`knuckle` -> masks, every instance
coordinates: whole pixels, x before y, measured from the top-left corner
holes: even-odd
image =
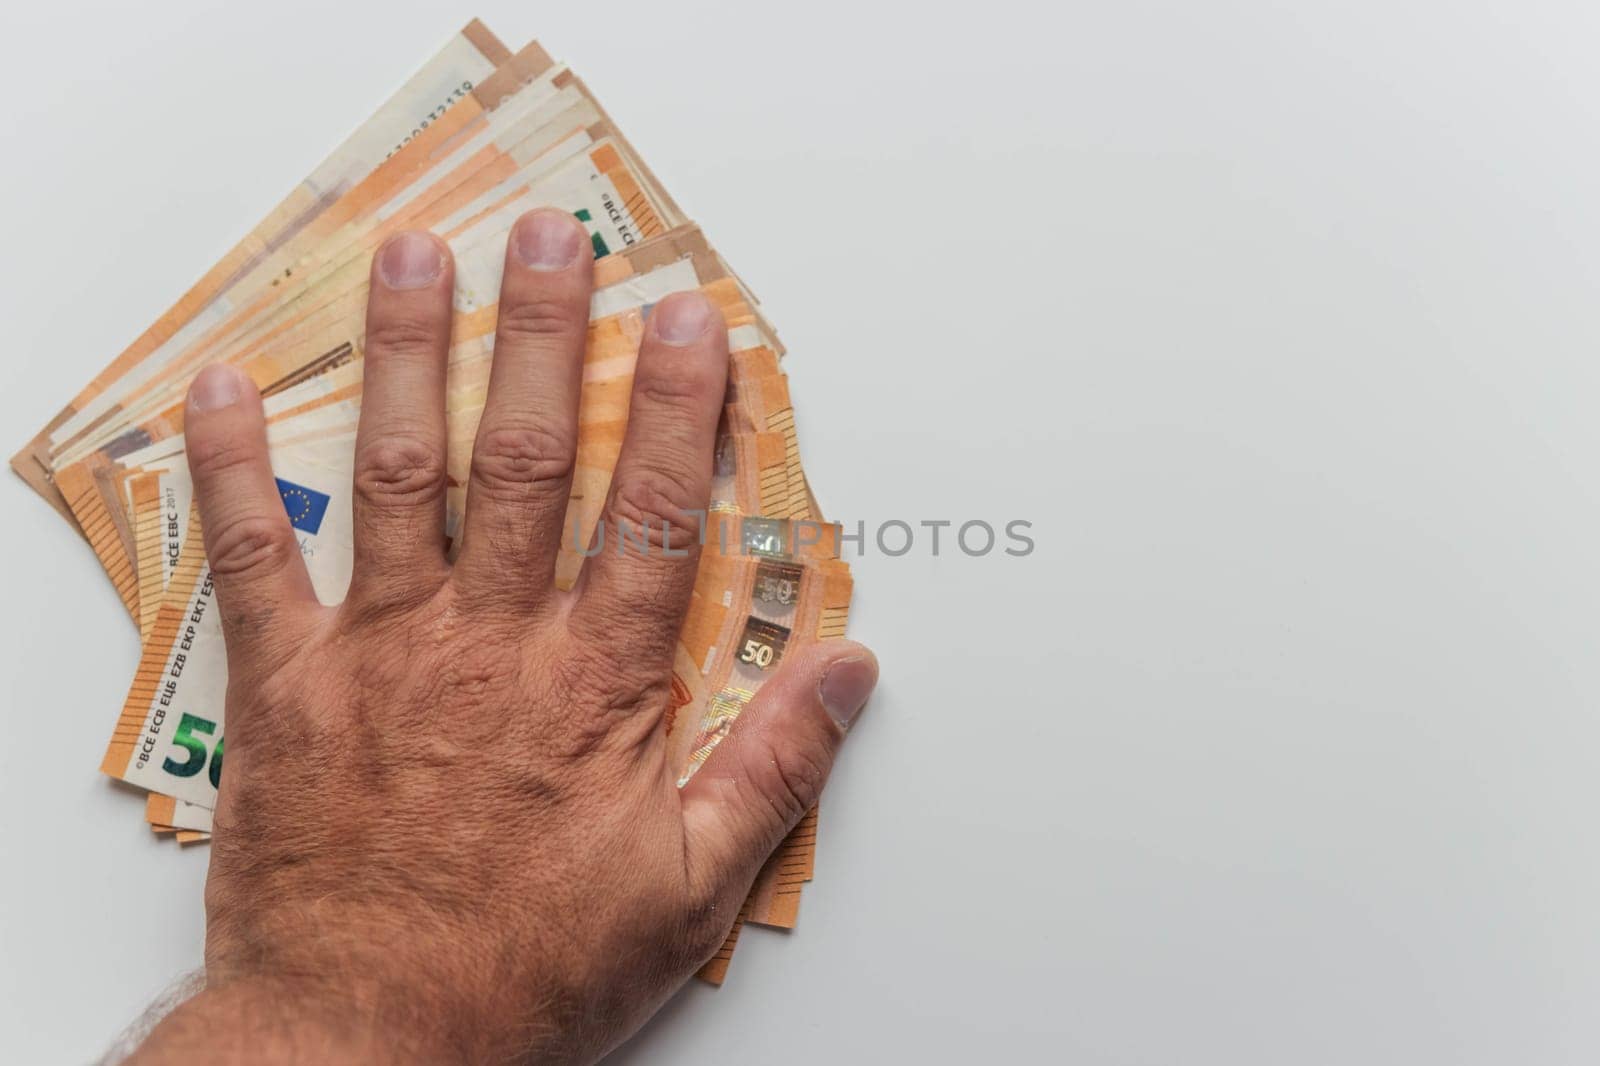
[[[817,801],[827,774],[828,760],[820,750],[810,745],[802,745],[788,750],[772,750],[768,763],[772,769],[763,794],[775,817],[785,827],[795,825]]]
[[[617,483],[608,506],[608,521],[618,532],[645,539],[649,547],[687,548],[699,538],[706,500],[691,479],[663,468],[645,468],[628,473]]]
[[[476,443],[473,454],[472,469],[475,480],[489,491],[515,490],[542,483],[563,482],[572,475],[575,463],[575,445],[568,437],[545,428],[530,426],[508,426],[485,430]]]
[[[369,502],[380,502],[435,494],[443,490],[445,478],[444,463],[437,450],[414,438],[402,437],[388,437],[372,443],[364,448],[356,463],[355,489],[358,496]]]
[[[373,323],[368,328],[365,340],[365,357],[369,359],[416,356],[433,356],[442,346],[441,330],[438,324],[421,316],[400,316]]]
[[[246,442],[230,435],[197,439],[192,434],[187,444],[187,453],[192,475],[196,481],[208,481],[256,461],[260,453],[251,442]]]
[[[212,571],[224,577],[248,573],[271,573],[282,569],[299,551],[287,524],[280,516],[245,515],[225,523],[211,534],[207,555]]]
[[[588,307],[586,303],[580,309],[570,303],[554,299],[531,299],[527,301],[501,306],[496,328],[497,339],[516,345],[526,344],[534,346],[546,344],[554,340],[565,341],[586,330],[588,321]]]

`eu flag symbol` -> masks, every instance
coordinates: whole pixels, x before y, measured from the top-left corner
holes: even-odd
[[[280,478],[274,478],[292,527],[314,534],[318,532],[330,501],[329,495]]]

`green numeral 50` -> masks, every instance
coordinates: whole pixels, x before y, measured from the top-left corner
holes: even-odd
[[[177,777],[192,777],[207,766],[208,752],[205,742],[196,734],[212,735],[215,731],[215,722],[187,713],[181,717],[176,734],[172,738],[174,744],[186,750],[187,758],[180,763],[169,756],[163,763],[163,770]],[[217,742],[214,752],[209,754],[209,778],[213,787],[219,787],[225,737]]]

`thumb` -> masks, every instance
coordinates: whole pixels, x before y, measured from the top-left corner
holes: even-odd
[[[817,801],[847,730],[864,706],[878,679],[878,661],[864,646],[844,639],[816,643],[788,660],[741,713],[727,736],[681,792],[692,875],[708,890],[746,886],[792,828]]]

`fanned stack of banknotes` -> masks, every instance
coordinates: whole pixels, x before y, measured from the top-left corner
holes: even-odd
[[[669,293],[697,288],[721,308],[729,327],[731,370],[702,564],[677,653],[668,736],[683,779],[690,778],[787,653],[808,641],[843,634],[851,595],[850,569],[838,557],[838,529],[823,522],[802,468],[780,344],[749,291],[672,200],[580,80],[535,43],[513,54],[476,20],[455,36],[233,249],[81,391],[11,462],[18,474],[69,518],[91,546],[139,629],[144,651],[125,702],[113,719],[100,770],[146,792],[145,822],[185,844],[207,840],[224,760],[226,662],[214,596],[191,499],[181,417],[187,385],[202,366],[223,360],[246,370],[265,394],[273,468],[314,583],[324,603],[341,600],[350,574],[352,455],[361,397],[364,317],[369,261],[384,237],[401,228],[427,228],[449,241],[458,267],[448,398],[450,494],[446,533],[459,529],[471,447],[485,398],[504,246],[513,220],[534,207],[560,207],[586,224],[598,258],[581,405],[578,464],[557,576],[569,588],[589,546],[625,428],[632,369],[650,307]],[[802,886],[812,875],[817,816],[814,809],[763,869],[728,941],[700,976],[720,984],[744,921],[792,928]]]

